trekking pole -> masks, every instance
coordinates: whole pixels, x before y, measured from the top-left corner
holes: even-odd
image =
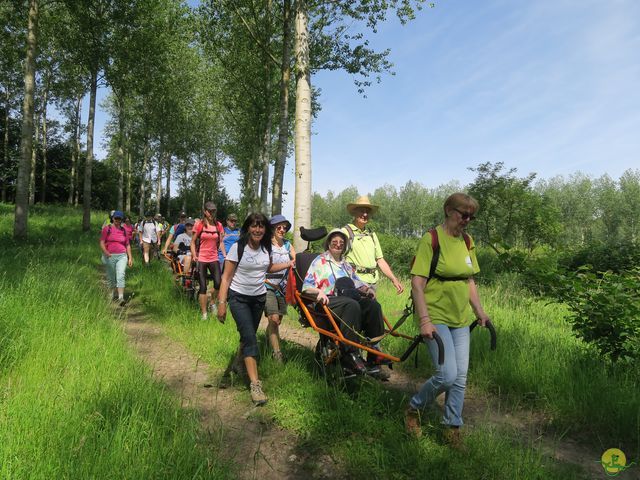
[[[485,327],[489,330],[490,334],[490,350],[496,350],[497,346],[497,339],[496,332],[495,328],[490,320],[487,320]],[[470,326],[470,332],[472,332],[475,327],[479,325],[477,318]]]

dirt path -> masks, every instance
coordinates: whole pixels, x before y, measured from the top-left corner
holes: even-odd
[[[495,403],[495,399],[472,389],[468,389],[465,399],[465,421],[468,428],[472,429],[480,425],[485,425],[489,424],[508,432],[522,443],[528,445],[536,445],[546,455],[556,460],[578,465],[585,469],[590,478],[605,478],[604,472],[598,461],[604,451],[589,447],[574,439],[565,437],[558,439],[556,434],[549,429],[549,421],[541,414],[534,411],[512,409],[502,410],[500,405]],[[282,338],[311,349],[315,347],[318,337],[316,333],[309,329],[304,329],[283,323],[280,330]],[[390,388],[411,394],[418,390],[423,381],[396,369],[385,384]],[[438,397],[438,405],[443,408],[443,395]]]
[[[154,377],[165,384],[171,392],[179,398],[183,407],[193,409],[199,412],[203,428],[208,435],[221,438],[221,455],[236,464],[238,479],[286,479],[339,478],[336,467],[328,457],[316,459],[305,457],[298,447],[298,439],[294,434],[275,425],[262,409],[252,406],[247,390],[240,391],[236,388],[220,389],[211,384],[213,378],[220,378],[220,372],[212,377],[212,368],[192,354],[179,343],[169,338],[158,325],[150,321],[133,305],[123,312],[124,329],[136,353],[152,368]]]

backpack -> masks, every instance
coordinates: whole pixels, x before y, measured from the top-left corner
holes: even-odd
[[[430,266],[429,278],[438,278],[442,280],[457,280],[457,278],[450,278],[441,277],[435,273],[439,261],[440,253],[440,247],[439,242],[438,233],[436,228],[431,228],[429,232],[431,236],[432,243],[431,243],[433,254]],[[468,252],[471,248],[471,237],[464,232],[462,233]],[[411,264],[413,265],[415,258],[415,256]]]
[[[350,225],[351,224],[346,224],[344,228],[347,230],[349,238],[349,244],[352,245],[355,237],[355,233],[354,232]],[[364,235],[367,236],[372,236],[373,238],[374,233],[369,229],[365,231]]]

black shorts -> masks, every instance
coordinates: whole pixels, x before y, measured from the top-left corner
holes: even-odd
[[[220,288],[221,278],[221,274],[220,265],[218,261],[210,262],[202,262],[198,261],[197,263],[199,278],[199,294],[206,294],[207,288],[207,283],[209,279],[212,279],[214,284],[214,289],[218,290]],[[206,275],[208,271],[209,275]]]

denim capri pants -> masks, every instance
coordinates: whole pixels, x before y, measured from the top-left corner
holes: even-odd
[[[126,252],[121,254],[113,254],[109,257],[105,258],[106,264],[107,280],[109,288],[125,288],[125,275],[128,259]]]
[[[259,353],[256,333],[260,322],[265,304],[266,295],[251,296],[238,293],[230,289],[228,296],[228,304],[240,335],[241,351],[242,357],[258,357]]]

